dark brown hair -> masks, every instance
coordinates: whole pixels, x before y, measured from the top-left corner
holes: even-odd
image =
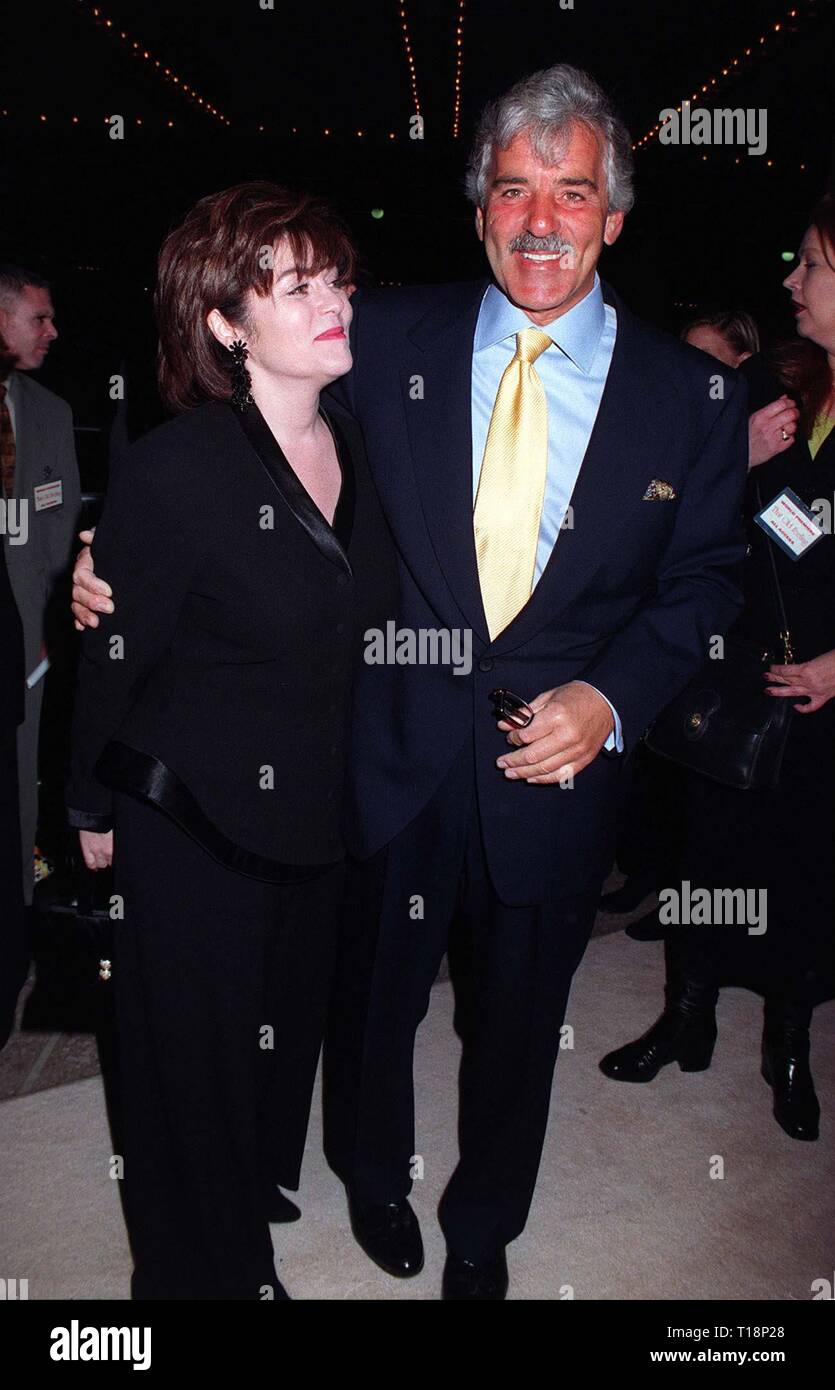
[[[811,434],[816,418],[827,402],[833,387],[833,381],[826,350],[808,339],[797,337],[779,346],[773,354],[773,366],[782,383],[799,398],[801,405],[801,425],[807,437]],[[818,232],[824,255],[830,267],[835,271],[835,197],[828,193],[821,198],[812,210],[810,224]]]
[[[340,279],[350,284],[355,275],[356,253],[345,227],[329,206],[313,194],[295,192],[268,182],[255,180],[202,198],[164,241],[159,255],[155,305],[159,334],[158,381],[164,404],[177,413],[210,400],[228,400],[231,394],[230,354],[215,338],[207,324],[207,316],[214,308],[245,334],[247,327],[246,297],[251,290],[263,297],[272,291],[273,271],[269,253],[281,242],[290,247],[299,276],[313,275],[334,266]]]

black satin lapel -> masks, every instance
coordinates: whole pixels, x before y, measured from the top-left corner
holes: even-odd
[[[485,641],[489,641],[478,576],[473,524],[472,463],[472,366],[473,340],[483,287],[470,307],[428,340],[416,335],[400,376],[416,480],[426,523],[440,568],[458,604],[474,631]],[[416,400],[412,395],[416,377],[422,381],[422,397]]]
[[[305,489],[287,460],[257,406],[252,405],[241,411],[234,411],[235,416],[266,471],[288,507],[306,531],[317,547],[331,562],[351,573],[350,562],[336,535]]]
[[[350,443],[336,418],[328,414],[324,408],[320,406],[320,411],[329,427],[333,437],[342,476],[342,483],[333,521],[332,530],[346,553],[349,548],[352,534],[356,504],[356,472]]]

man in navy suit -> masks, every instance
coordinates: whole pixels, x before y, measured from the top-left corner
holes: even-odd
[[[393,633],[371,633],[355,696],[353,776],[346,831],[353,854],[342,954],[325,1049],[325,1142],[328,1159],[347,1186],[353,1231],[370,1257],[394,1276],[413,1276],[424,1264],[420,1230],[408,1198],[416,1165],[412,1069],[414,1039],[455,919],[462,959],[459,1161],[439,1209],[448,1250],[442,1291],[450,1299],[501,1299],[508,1289],[505,1247],[523,1230],[534,1191],[570,982],[588,941],[602,880],[612,860],[623,762],[649,723],[697,670],[712,635],[728,628],[742,605],[734,573],[745,549],[739,520],[747,462],[746,388],[733,371],[637,320],[595,270],[603,246],[615,242],[633,200],[630,138],[605,95],[586,74],[560,64],[525,80],[486,110],[479,129],[467,183],[492,274],[488,282],[357,293],[352,328],[353,369],[336,390],[361,421],[372,469],[400,554],[400,604]],[[494,716],[490,695],[497,686],[521,696],[533,717],[524,729]],[[101,605],[79,570],[77,617]]]
[[[326,1152],[348,1188],[353,1231],[368,1254],[393,1275],[414,1275],[424,1263],[419,1225],[407,1200],[415,1164],[412,1046],[454,919],[464,934],[466,969],[459,1121],[460,1160],[439,1207],[447,1247],[444,1298],[502,1299],[508,1282],[505,1247],[524,1227],[536,1180],[569,986],[590,934],[601,883],[612,861],[617,798],[624,758],[704,658],[710,636],[729,627],[741,604],[733,572],[743,553],[739,519],[746,464],[746,391],[735,375],[636,319],[596,271],[602,245],[615,242],[632,201],[630,136],[589,76],[561,65],[531,76],[485,111],[467,181],[492,274],[491,282],[357,293],[352,334],[353,372],[336,385],[363,426],[370,461],[400,555],[401,601],[387,665],[372,644],[356,690],[354,781],[349,823],[356,857],[340,973],[325,1054]],[[513,527],[501,533],[502,583],[522,565],[534,564],[529,594],[496,620],[496,577],[482,565],[484,532],[501,524],[501,497],[479,527],[479,489],[499,408],[500,383],[534,327],[536,391],[547,402],[547,456],[533,548],[516,558]],[[469,674],[458,663],[410,664],[407,633],[466,633],[474,659]],[[490,692],[496,686],[518,693],[536,717],[521,731],[492,714]],[[528,429],[516,400],[515,415],[495,426],[496,437]]]

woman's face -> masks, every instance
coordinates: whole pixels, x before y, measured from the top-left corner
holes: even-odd
[[[798,255],[798,265],[784,281],[784,287],[790,291],[796,318],[797,333],[831,352],[835,352],[835,270],[826,257],[820,235],[814,227],[810,227],[805,234]],[[832,248],[828,247],[830,259],[835,260]]]
[[[248,350],[247,364],[255,390],[270,379],[291,378],[309,381],[320,388],[348,372],[353,364],[348,341],[348,328],[351,322],[350,287],[339,281],[336,270],[329,268],[315,275],[299,278],[289,246],[278,245],[274,251],[274,274],[271,292],[263,298],[251,290],[247,302],[248,323],[246,329],[232,331],[231,338],[244,337]],[[228,346],[230,326],[210,314],[209,322],[213,332],[221,325],[224,331],[216,334]]]
[[[686,342],[728,365],[735,368],[744,360],[751,355],[749,351],[738,353],[725,336],[715,327],[703,324],[690,328],[685,335]]]

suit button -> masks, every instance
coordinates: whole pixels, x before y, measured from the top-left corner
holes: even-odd
[[[478,670],[485,673],[492,671],[495,664],[493,658],[488,657],[484,657],[478,660]]]
[[[345,628],[345,624],[343,622],[339,622],[336,626],[336,632],[340,634],[344,632]]]
[[[341,586],[345,586],[348,582],[348,576],[341,572],[337,577],[337,583]]]

